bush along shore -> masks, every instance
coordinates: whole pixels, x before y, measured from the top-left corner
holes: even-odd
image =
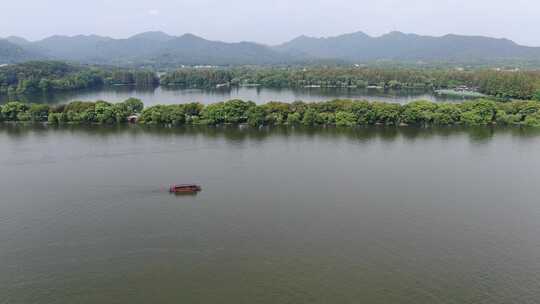
[[[364,125],[413,126],[457,126],[498,125],[540,127],[540,102],[530,101],[499,102],[483,99],[468,101],[461,103],[438,103],[426,101],[415,101],[405,105],[391,103],[345,100],[337,100],[313,103],[296,102],[290,103],[274,102],[258,105],[250,101],[233,100],[206,105],[195,103],[164,105],[155,105],[145,108],[140,100],[132,98],[120,103],[109,103],[104,101],[90,102],[77,101],[64,105],[27,104],[19,102],[10,102],[0,106],[0,121],[7,122],[47,123],[51,125],[76,124],[102,124],[106,125],[125,124],[130,121],[145,125],[173,126],[196,125],[248,124],[252,126],[277,125],[303,125],[307,126],[324,125],[351,127]]]

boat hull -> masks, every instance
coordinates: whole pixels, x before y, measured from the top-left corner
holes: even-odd
[[[196,185],[172,185],[169,190],[171,192],[169,193],[184,194],[192,194],[200,192],[202,189],[200,186]]]

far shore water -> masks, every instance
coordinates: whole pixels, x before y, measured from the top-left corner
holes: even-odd
[[[404,89],[394,90],[372,89],[322,88],[302,88],[296,89],[284,88],[240,87],[212,89],[192,89],[168,88],[160,86],[153,88],[139,88],[132,86],[119,86],[115,87],[105,87],[97,89],[88,89],[69,92],[61,92],[46,94],[39,94],[15,96],[0,95],[0,104],[10,101],[15,101],[55,104],[64,104],[74,101],[86,101],[105,100],[113,102],[119,102],[131,97],[142,99],[146,106],[157,104],[170,104],[194,102],[211,103],[234,99],[250,100],[258,104],[272,101],[295,102],[293,101],[316,102],[325,101],[333,99],[354,99],[387,102],[405,104],[415,100],[426,100],[436,102],[462,102],[472,97],[465,94],[448,94],[448,92],[440,92],[418,89]]]

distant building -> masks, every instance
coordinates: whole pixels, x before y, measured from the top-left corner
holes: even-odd
[[[208,65],[197,65],[192,68],[199,69],[213,69],[218,68],[218,66]]]
[[[132,115],[128,117],[127,120],[130,123],[137,123],[139,119],[139,116],[137,115]]]

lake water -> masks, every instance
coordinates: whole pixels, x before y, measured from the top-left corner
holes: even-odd
[[[51,129],[2,126],[0,136],[0,303],[404,303],[539,303],[540,288],[540,131],[513,129],[460,129],[370,128],[266,129],[210,128],[148,129],[140,127]],[[169,183],[200,183],[204,190],[197,196],[173,196],[163,190]]]
[[[118,102],[134,96],[144,101],[146,105],[197,102],[208,104],[233,99],[251,100],[257,103],[264,103],[271,101],[291,102],[300,100],[308,102],[319,101],[325,101],[338,98],[359,99],[365,99],[373,101],[395,102],[404,104],[414,100],[422,99],[440,102],[446,101],[453,102],[462,102],[464,98],[437,96],[430,92],[405,90],[399,91],[391,91],[351,89],[323,89],[319,88],[301,89],[275,89],[246,87],[211,90],[183,89],[170,89],[159,87],[152,89],[135,89],[131,87],[118,87],[95,90],[87,90],[46,95],[19,96],[11,98],[24,101],[55,104],[66,103],[76,100],[90,101],[103,100],[114,102]],[[7,96],[0,96],[0,103],[8,101]]]

